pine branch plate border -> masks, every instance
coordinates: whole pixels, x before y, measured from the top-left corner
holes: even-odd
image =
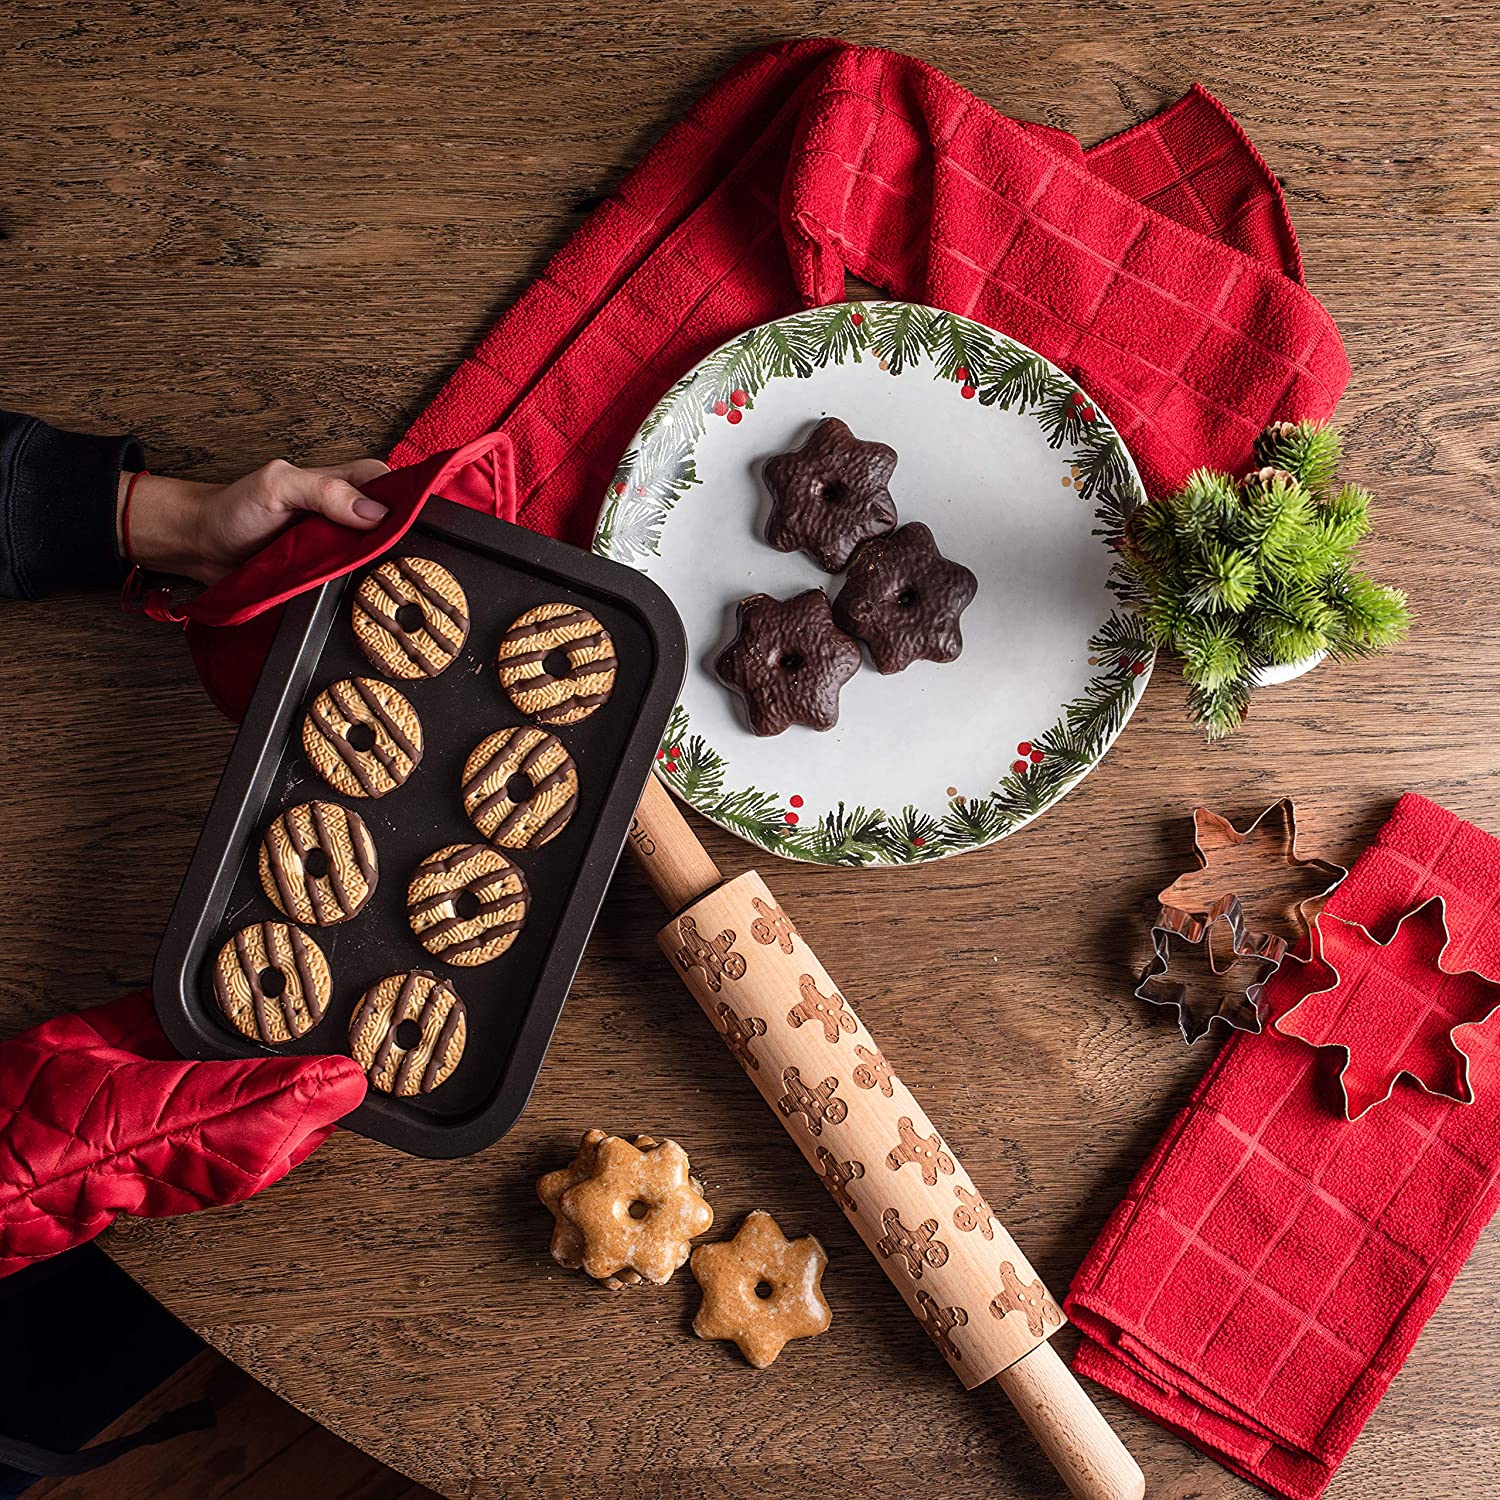
[[[920,863],[986,846],[1024,826],[1067,794],[1103,757],[1130,717],[1150,675],[1155,653],[1136,618],[1116,605],[1118,538],[1144,491],[1128,451],[1101,409],[1066,373],[1016,341],[961,316],[909,303],[871,300],[809,309],[750,330],[717,349],[670,390],[648,417],[614,473],[597,528],[594,550],[647,571],[673,596],[689,628],[690,674],[658,751],[656,772],[666,786],[714,822],[779,856],[813,863],[858,866]],[[747,593],[840,587],[809,560],[774,552],[761,535],[767,501],[758,474],[763,458],[801,442],[814,421],[838,414],[861,436],[891,443],[901,456],[891,487],[901,518],[927,520],[941,548],[980,575],[980,597],[964,618],[965,652],[954,664],[921,663],[884,679],[867,663],[846,689],[840,726],[826,735],[795,728],[770,740],[753,737],[711,667],[732,630],[733,606]],[[1016,629],[1015,595],[1037,590],[1030,659],[1007,657],[1007,632]],[[929,732],[906,760],[881,731],[921,723]],[[1011,569],[1006,542],[1026,550],[1024,576]],[[858,714],[847,711],[856,688],[862,695]],[[991,544],[1001,564],[985,567]],[[989,590],[990,612],[976,612]]]

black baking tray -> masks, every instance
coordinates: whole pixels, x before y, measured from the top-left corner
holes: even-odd
[[[346,797],[325,782],[301,752],[301,723],[309,703],[329,682],[348,676],[383,677],[359,649],[350,624],[351,591],[379,558],[288,603],[177,898],[154,969],[155,1007],[169,1039],[185,1056],[204,1059],[348,1051],[348,1019],[364,990],[388,973],[425,968],[450,980],[467,1006],[466,1052],[452,1075],[429,1094],[403,1100],[375,1092],[343,1124],[419,1157],[467,1155],[497,1140],[515,1123],[527,1103],[685,674],[687,645],[681,622],[665,593],[634,569],[449,502],[432,499],[390,555],[423,555],[451,570],[466,591],[472,625],[463,651],[436,679],[391,680],[416,708],[425,734],[422,760],[405,784],[376,799]],[[579,807],[563,832],[538,849],[504,852],[524,869],[533,896],[527,924],[509,951],[489,963],[466,969],[445,964],[419,945],[404,915],[411,870],[425,855],[454,842],[484,841],[465,814],[460,794],[461,769],[472,748],[495,729],[527,723],[500,686],[493,656],[502,633],[521,612],[553,599],[584,605],[613,636],[619,667],[610,701],[578,724],[553,728],[579,767]],[[357,810],[374,838],[379,866],[377,889],[358,916],[333,926],[308,929],[328,958],[334,990],[325,1018],[306,1035],[274,1049],[247,1039],[223,1022],[213,994],[212,966],[222,943],[245,923],[285,919],[265,897],[256,867],[261,831],[282,809],[316,797]]]

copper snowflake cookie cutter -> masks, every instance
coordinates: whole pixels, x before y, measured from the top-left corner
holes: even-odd
[[[1181,875],[1158,894],[1159,911],[1152,927],[1153,955],[1133,994],[1153,1004],[1177,1009],[1180,1032],[1189,1045],[1209,1032],[1215,1019],[1231,1028],[1258,1035],[1265,1025],[1260,1003],[1265,986],[1295,943],[1316,944],[1316,925],[1324,904],[1348,873],[1344,867],[1302,853],[1298,850],[1295,802],[1285,796],[1262,811],[1243,830],[1203,805],[1193,808],[1195,869]],[[1282,825],[1280,860],[1290,870],[1313,872],[1320,877],[1312,893],[1288,904],[1292,919],[1287,932],[1277,933],[1270,922],[1251,926],[1240,891],[1215,881],[1214,871],[1223,854],[1249,846],[1264,823],[1279,815]],[[1189,987],[1171,972],[1175,938],[1179,953],[1196,948],[1207,960],[1212,979],[1223,980],[1244,962],[1257,964],[1255,978],[1242,986],[1220,985],[1217,1005],[1195,1004]],[[1229,953],[1222,961],[1214,951],[1213,938],[1221,921],[1230,935]]]
[[[1331,982],[1311,989],[1272,1021],[1272,1029],[1279,1034],[1300,1041],[1316,1051],[1331,1050],[1344,1054],[1337,1078],[1345,1121],[1352,1123],[1390,1099],[1403,1076],[1428,1095],[1465,1106],[1475,1101],[1471,1072],[1473,1057],[1459,1039],[1459,1032],[1485,1027],[1500,1011],[1500,979],[1471,966],[1446,968],[1442,960],[1454,940],[1443,895],[1434,893],[1402,913],[1383,942],[1367,924],[1331,913],[1320,913],[1313,923],[1313,947],[1307,957],[1287,955],[1300,965],[1321,964],[1331,975]],[[1434,972],[1447,978],[1470,978],[1491,991],[1493,1002],[1481,1015],[1440,1029],[1457,1060],[1457,1091],[1434,1086],[1408,1067],[1395,1065],[1406,1058],[1392,1059],[1384,1094],[1369,1091],[1359,1109],[1353,1109],[1348,1075],[1355,1064],[1353,1048],[1340,1041],[1330,1040],[1344,1012],[1336,1013],[1318,1040],[1303,1032],[1287,1029],[1287,1024],[1308,1002],[1341,989],[1345,975],[1325,952],[1322,918],[1358,934],[1374,949],[1387,952],[1397,943],[1406,924],[1434,910],[1443,937],[1432,959]],[[1407,1035],[1408,1042],[1417,1033],[1415,1027]],[[1451,1019],[1450,1012],[1444,1012],[1443,1020]]]

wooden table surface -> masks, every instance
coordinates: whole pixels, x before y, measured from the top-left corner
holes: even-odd
[[[1310,848],[1347,863],[1409,787],[1500,833],[1499,510],[1500,159],[1493,146],[1500,36],[1489,6],[1158,4],[1149,9],[1049,3],[691,5],[603,0],[591,7],[452,0],[422,16],[389,1],[224,7],[49,1],[8,7],[0,74],[9,103],[0,133],[0,402],[91,429],[138,431],[157,470],[226,479],[278,453],[309,463],[386,450],[470,342],[699,90],[747,48],[796,33],[830,32],[919,53],[1001,108],[1097,138],[1149,115],[1198,79],[1225,101],[1287,184],[1311,283],[1340,321],[1356,374],[1340,411],[1352,467],[1381,497],[1371,567],[1409,588],[1418,623],[1413,643],[1385,661],[1330,669],[1264,695],[1242,733],[1209,750],[1183,718],[1179,684],[1163,670],[1107,763],[1060,808],[999,847],[917,870],[861,873],[758,862],[1053,1288],[1061,1292],[1130,1177],[1208,1060],[1130,996],[1150,896],[1180,864],[1194,802],[1248,816],[1287,792],[1298,796]],[[656,953],[657,905],[635,869],[617,876],[527,1114],[504,1142],[466,1161],[426,1164],[342,1134],[260,1202],[202,1216],[119,1225],[104,1244],[154,1294],[244,1368],[338,1433],[445,1495],[1056,1495],[1061,1489],[997,1390],[965,1396]],[[142,983],[232,735],[197,688],[180,639],[98,597],[7,608],[0,640],[0,1035]],[[554,1267],[532,1182],[594,1124],[678,1137],[706,1177],[722,1225],[756,1205],[827,1243],[833,1330],[760,1375],[689,1334],[694,1283],[614,1296]],[[1488,1497],[1500,1490],[1500,1232],[1488,1230],[1336,1481],[1333,1497]],[[1103,1396],[1159,1497],[1240,1494],[1238,1479]],[[707,829],[709,849],[731,871],[752,863],[751,850]],[[970,1062],[961,1078],[936,1063],[956,1037]]]

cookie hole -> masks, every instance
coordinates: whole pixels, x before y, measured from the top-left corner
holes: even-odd
[[[279,968],[268,967],[261,970],[257,976],[257,983],[261,992],[266,998],[273,999],[279,998],[286,990],[286,976]]]
[[[404,1051],[409,1051],[420,1042],[422,1035],[421,1026],[414,1020],[408,1019],[400,1022],[395,1029],[394,1038],[396,1045]]]
[[[913,608],[920,600],[919,591],[913,588],[905,588],[898,593],[895,601],[898,607],[905,609]]]
[[[377,737],[374,728],[368,723],[358,722],[350,725],[344,737],[351,749],[358,753],[365,753],[373,748]]]
[[[455,915],[461,920],[468,921],[476,917],[479,913],[481,903],[477,895],[469,890],[462,890],[454,898],[452,904]]]
[[[529,777],[521,773],[516,773],[508,778],[505,784],[505,795],[512,804],[519,805],[529,801],[536,791]]]
[[[831,505],[836,505],[841,503],[847,498],[848,492],[847,486],[840,480],[831,480],[824,483],[821,490],[821,497],[824,502]]]
[[[635,1220],[642,1220],[650,1213],[650,1205],[643,1200],[638,1199],[631,1202],[627,1211],[630,1217]]]
[[[794,651],[789,651],[782,654],[778,662],[780,669],[789,673],[798,672],[805,664],[805,658],[801,653]]]
[[[425,622],[425,616],[420,606],[413,602],[405,602],[395,610],[394,619],[401,630],[409,634],[422,629]]]
[[[305,874],[311,879],[322,879],[328,875],[330,866],[327,854],[320,848],[314,848],[306,852],[303,856],[302,861]]]
[[[542,671],[549,677],[556,679],[565,678],[572,673],[572,663],[567,653],[560,649],[554,649],[547,652],[541,662]]]
[[[756,1285],[754,1289],[755,1296],[762,1300],[768,1300],[773,1295],[774,1289],[773,1285],[768,1281],[762,1279]]]

